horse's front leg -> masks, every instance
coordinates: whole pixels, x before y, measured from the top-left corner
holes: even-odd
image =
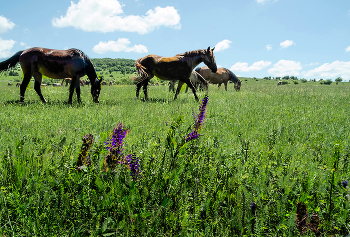
[[[77,82],[77,78],[72,78],[71,83],[69,89],[69,95],[68,104],[72,104],[72,99],[75,87]],[[80,97],[80,87],[79,89],[79,99]],[[78,95],[78,92],[77,93]]]
[[[190,81],[186,84],[192,89],[193,95],[194,93],[195,99],[196,101],[200,101],[199,100],[196,94],[196,90],[192,83]]]
[[[75,83],[75,88],[77,96],[78,103],[79,103],[83,102],[81,100],[81,94],[80,83],[80,79],[78,78]]]
[[[224,82],[225,89],[227,92],[227,82]]]
[[[35,83],[34,88],[37,93],[39,96],[42,102],[45,103],[47,102],[45,98],[43,96],[41,92],[41,86],[42,78],[42,74],[38,72],[37,72],[33,74],[35,81]]]

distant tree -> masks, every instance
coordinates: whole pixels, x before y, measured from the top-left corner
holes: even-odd
[[[282,78],[280,77],[276,77],[276,80],[280,80]]]
[[[303,78],[304,79],[300,79],[301,83],[306,83],[307,81],[307,80]]]
[[[287,80],[291,77],[287,76],[283,76],[282,80],[283,79]]]
[[[323,84],[328,85],[329,85],[333,82],[332,81],[331,79],[327,79],[326,81],[325,79]]]
[[[344,80],[340,77],[339,77],[335,79],[337,85],[340,81],[341,82]]]

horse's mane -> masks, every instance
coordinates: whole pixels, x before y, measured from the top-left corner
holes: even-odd
[[[237,76],[231,71],[227,69],[226,69],[229,74],[229,80],[230,80],[235,83],[237,83],[239,80]]]
[[[184,53],[175,55],[178,56],[191,57],[198,56],[202,55],[206,53],[206,50],[200,49],[199,50],[187,51]]]
[[[74,53],[78,53],[83,58],[86,65],[85,66],[86,73],[92,84],[93,83],[94,83],[97,78],[97,74],[95,70],[94,66],[91,60],[90,59],[85,53],[78,49],[71,49],[75,51]]]

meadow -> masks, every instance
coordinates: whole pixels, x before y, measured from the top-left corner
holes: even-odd
[[[228,91],[213,85],[209,86],[209,99],[206,109],[206,116],[198,138],[184,143],[184,137],[191,131],[200,103],[195,101],[193,94],[184,92],[184,88],[175,102],[167,86],[149,86],[149,100],[135,99],[135,85],[102,86],[99,105],[92,102],[89,86],[82,87],[82,104],[78,104],[74,93],[73,105],[68,105],[68,87],[43,87],[42,91],[49,103],[43,105],[33,89],[33,81],[26,93],[25,104],[15,103],[19,98],[19,88],[0,81],[0,220],[0,235],[5,236],[276,236],[297,236],[344,235],[350,233],[350,193],[348,184],[350,169],[349,103],[350,99],[350,83],[324,85],[314,82],[277,86],[277,80],[247,80],[242,82],[241,92],[234,91],[233,84],[228,84]],[[104,143],[110,139],[111,132],[121,121],[129,131],[124,140],[123,153],[139,157],[141,173],[135,180],[124,165],[117,165],[115,170],[104,172],[101,167],[108,152]],[[94,142],[89,152],[92,164],[77,172],[76,165],[83,143],[82,139],[87,134],[93,134]],[[203,98],[205,92],[199,92],[198,97]]]

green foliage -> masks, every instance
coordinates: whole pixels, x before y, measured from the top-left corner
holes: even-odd
[[[67,105],[68,87],[45,87],[41,89],[49,102],[43,105],[33,89],[33,83],[26,93],[26,102],[22,104],[14,103],[19,96],[19,89],[0,81],[2,96],[0,103],[0,236],[185,236],[300,236],[295,220],[297,204],[304,203],[309,214],[308,223],[312,214],[317,214],[321,219],[319,230],[322,235],[347,235],[350,228],[350,216],[349,187],[342,186],[342,181],[350,179],[350,141],[348,107],[350,85],[337,86],[333,84],[326,87],[311,83],[276,88],[276,81],[249,79],[255,83],[244,83],[240,92],[236,92],[230,83],[227,92],[210,85],[206,118],[199,138],[181,147],[182,136],[187,133],[199,105],[190,93],[181,93],[176,102],[166,86],[154,86],[149,89],[150,101],[135,100],[135,86],[103,86],[99,104],[92,103],[89,86],[81,87],[83,104]],[[131,131],[125,139],[124,154],[135,154],[140,158],[142,173],[137,183],[131,178],[128,171],[121,167],[107,174],[102,171],[103,159],[108,153],[104,145],[112,130],[121,120]],[[93,135],[94,143],[89,151],[91,165],[78,172],[75,168],[81,149],[83,136],[89,133]],[[251,201],[257,205],[256,211],[251,211]],[[304,235],[315,236],[310,229]]]

